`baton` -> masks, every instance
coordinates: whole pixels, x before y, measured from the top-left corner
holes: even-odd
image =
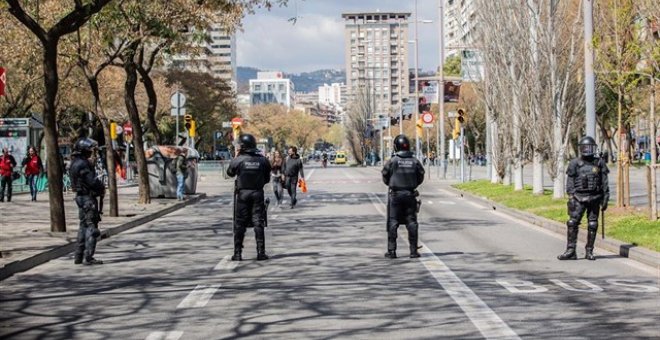
[[[264,203],[264,210],[263,214],[264,220],[264,227],[268,227],[268,216],[267,214],[270,202],[270,198],[265,198]]]
[[[605,211],[601,211],[602,228],[601,231],[602,239],[606,238],[605,237]]]

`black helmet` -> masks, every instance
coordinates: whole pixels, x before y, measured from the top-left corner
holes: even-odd
[[[255,149],[256,147],[256,140],[254,136],[250,134],[241,134],[239,137],[239,144],[242,151],[246,151]]]
[[[581,156],[586,157],[592,157],[595,155],[597,147],[596,142],[593,138],[589,136],[585,136],[579,141],[578,146]]]
[[[394,140],[394,149],[396,152],[403,151],[410,151],[410,140],[404,135],[402,134],[397,136]]]
[[[83,137],[78,140],[74,145],[73,150],[80,153],[85,152],[91,152],[98,147],[98,142],[93,139],[85,137]]]

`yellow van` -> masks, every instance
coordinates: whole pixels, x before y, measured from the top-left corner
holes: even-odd
[[[341,151],[336,153],[335,162],[335,164],[346,164],[347,160],[346,153]]]

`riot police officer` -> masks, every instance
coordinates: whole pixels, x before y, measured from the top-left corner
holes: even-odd
[[[76,193],[75,201],[79,209],[79,214],[80,224],[77,237],[77,245],[74,263],[87,265],[102,264],[103,262],[94,258],[97,239],[101,234],[97,224],[100,220],[97,197],[102,196],[105,189],[103,184],[96,176],[93,157],[98,145],[95,140],[88,138],[81,138],[74,145],[71,164],[69,171],[73,189]]]
[[[226,173],[231,177],[238,176],[235,182],[234,203],[234,250],[233,261],[241,261],[244,236],[248,226],[254,226],[257,247],[257,261],[269,259],[265,251],[265,206],[263,186],[270,181],[271,166],[265,157],[261,155],[256,147],[256,138],[249,134],[240,134],[239,139],[239,155],[231,161]]]
[[[424,179],[424,169],[421,163],[415,158],[410,150],[410,140],[404,135],[398,135],[394,141],[394,147],[395,153],[391,159],[384,165],[382,172],[383,181],[389,188],[387,221],[388,243],[388,250],[384,257],[393,259],[396,258],[396,247],[397,231],[400,224],[405,224],[408,232],[410,247],[410,258],[419,258],[418,247],[417,198],[416,200],[417,193],[416,188],[421,185]]]
[[[567,172],[566,191],[569,197],[568,208],[569,219],[567,223],[567,248],[565,252],[558,256],[558,260],[577,260],[576,247],[579,225],[586,211],[588,223],[588,232],[585,259],[594,260],[593,250],[597,232],[599,212],[607,209],[609,197],[608,175],[609,170],[604,161],[596,156],[596,141],[591,137],[587,136],[582,138],[579,142],[580,157],[572,160],[568,165]]]

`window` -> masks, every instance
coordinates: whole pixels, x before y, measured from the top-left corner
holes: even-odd
[[[279,84],[279,91],[285,91],[285,87],[284,84]]]
[[[267,87],[267,89],[269,92],[272,91],[272,86],[273,88],[272,84],[268,84]]]
[[[259,84],[254,84],[254,91],[261,91],[261,85]]]

